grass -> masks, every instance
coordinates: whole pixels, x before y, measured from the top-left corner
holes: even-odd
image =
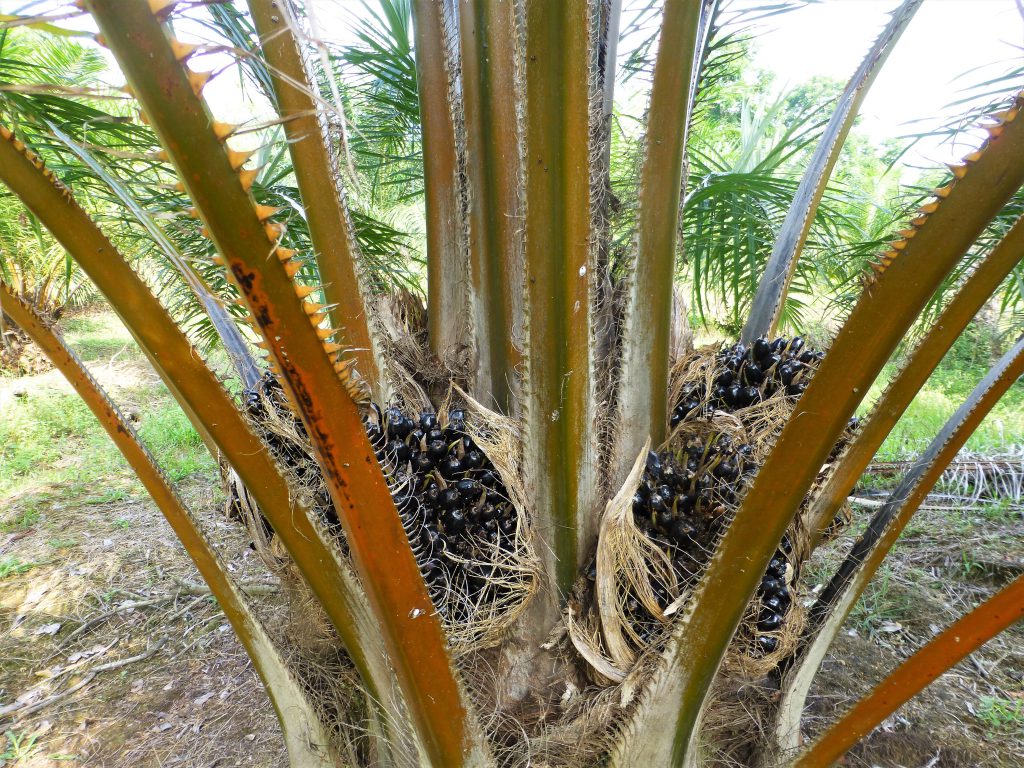
[[[33,756],[39,749],[34,745],[38,736],[19,734],[13,730],[9,730],[4,733],[7,744],[6,748],[0,755],[0,761],[4,761],[3,765],[7,765],[6,761],[12,761],[14,765],[18,765]]]
[[[899,623],[905,622],[913,613],[913,598],[906,590],[894,584],[888,565],[884,565],[875,579],[868,584],[861,597],[855,604],[847,620],[851,624],[869,635],[873,634],[887,621]]]
[[[34,525],[39,521],[40,513],[33,505],[15,514],[12,520],[8,521],[0,521],[0,533],[8,533],[26,530]]]
[[[1024,733],[1024,697],[1013,700],[996,696],[981,696],[977,710],[977,716],[985,725],[989,732],[990,738],[1000,733],[1004,734],[1016,732]]]
[[[113,312],[93,312],[70,316],[61,326],[65,339],[84,362],[106,361],[122,356],[138,356],[139,352],[130,334]]]
[[[912,403],[877,453],[880,460],[895,460],[920,453],[964,401],[988,370],[984,365],[944,361]],[[987,416],[965,446],[968,451],[989,454],[1004,452],[1010,446],[1024,442],[1024,384],[1017,382]],[[881,393],[885,384],[896,372],[896,365],[887,365],[879,382],[873,385],[859,414],[865,414]]]
[[[0,421],[0,505],[7,507],[0,517],[0,532],[31,526],[39,514],[33,510],[39,502],[66,495],[81,499],[83,503],[107,503],[142,494],[141,487],[99,423],[77,395],[48,383],[33,382],[21,388],[19,396],[6,396],[3,401],[3,417]],[[164,386],[128,377],[125,388],[114,387],[110,394],[120,405],[137,403],[138,433],[173,483],[201,471],[212,471],[215,466],[200,438]],[[65,338],[85,362],[93,366],[141,362],[141,352],[113,313],[93,313],[70,318],[65,325]],[[2,503],[16,497],[17,503]]]
[[[0,580],[13,576],[20,575],[27,572],[36,566],[38,563],[22,561],[15,556],[11,555],[0,558]]]

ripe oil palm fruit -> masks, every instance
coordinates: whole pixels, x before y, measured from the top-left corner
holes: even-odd
[[[188,196],[266,358],[266,370],[254,376],[243,346],[235,356],[251,396],[238,405],[144,283],[23,137],[0,127],[0,178],[50,230],[106,295],[213,452],[223,457],[255,511],[295,578],[322,609],[354,678],[342,710],[310,695],[300,668],[279,653],[280,636],[262,626],[133,436],[49,330],[4,287],[2,308],[30,331],[80,386],[171,521],[248,649],[275,705],[294,765],[697,765],[713,750],[711,683],[753,673],[783,689],[772,738],[748,746],[765,766],[791,758],[809,678],[852,600],[955,448],[1020,371],[1020,345],[992,371],[915,472],[913,492],[894,498],[806,622],[798,624],[799,567],[830,527],[866,462],[941,355],[1021,255],[1018,224],[967,283],[864,425],[854,430],[853,413],[929,297],[1024,180],[1024,128],[1019,99],[990,125],[986,145],[970,155],[871,268],[860,300],[826,351],[807,350],[799,338],[775,338],[779,312],[812,215],[865,89],[920,2],[904,2],[847,87],[795,198],[741,340],[689,357],[672,345],[679,203],[688,115],[714,0],[666,0],[640,167],[633,247],[624,274],[609,267],[607,124],[619,3],[585,0],[507,2],[414,0],[416,60],[424,153],[428,280],[425,336],[411,301],[371,295],[344,192],[342,163],[326,132],[302,14],[285,0],[249,0],[249,17],[262,45],[253,51],[280,115],[310,248],[298,253],[280,211],[253,196],[259,172],[236,145],[236,128],[216,121],[202,95],[210,74],[189,67],[196,48],[173,37],[174,0],[83,0],[161,148],[155,160]],[[928,681],[915,669],[962,658],[943,635],[850,715],[862,734]],[[956,625],[975,647],[1022,613],[1018,582]],[[829,735],[797,760],[819,766],[850,745]],[[153,218],[123,190],[116,193],[140,220],[160,231]],[[193,275],[188,284],[218,314],[208,288]],[[53,129],[48,136],[87,156],[73,138]]]

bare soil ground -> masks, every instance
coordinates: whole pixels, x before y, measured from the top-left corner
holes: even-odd
[[[43,513],[32,527],[0,536],[0,555],[27,569],[3,578],[0,602],[0,725],[6,732],[6,746],[0,740],[0,766],[56,766],[67,760],[90,766],[280,766],[286,763],[276,720],[256,675],[215,603],[199,586],[199,577],[157,509],[147,501],[132,500],[80,506],[66,499]],[[243,580],[250,567],[255,578],[261,571],[250,566],[253,554],[238,531],[226,523],[210,489],[215,477],[192,477],[183,489],[210,526],[223,533],[222,548]],[[17,510],[17,499],[6,501],[5,515]]]
[[[48,468],[38,467],[38,479],[0,497],[0,768],[60,766],[67,763],[107,767],[281,766],[287,764],[275,718],[254,671],[215,603],[201,590],[197,573],[157,509],[135,485],[127,467],[113,465],[101,482],[83,481],[97,447],[66,434]],[[944,626],[1024,571],[1024,524],[1020,512],[996,506],[973,509],[924,509],[903,537],[888,566],[850,618],[835,652],[825,663],[809,704],[808,727],[815,732]],[[870,768],[1018,767],[1024,765],[1024,626],[1019,624],[948,673],[901,710],[844,759],[843,765]],[[215,535],[227,560],[269,610],[280,600],[240,529],[224,519],[217,473],[209,463],[195,467],[184,461],[177,486]],[[95,348],[93,369],[144,426],[159,421],[169,402],[136,352],[119,342]],[[0,379],[0,419],[24,393],[68,391],[53,371],[19,379]],[[842,542],[822,553],[809,573],[828,574],[844,547]]]

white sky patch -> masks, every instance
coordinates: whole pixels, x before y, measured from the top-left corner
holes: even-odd
[[[963,110],[950,106],[966,87],[1024,63],[1024,20],[1019,0],[926,0],[907,28],[870,90],[861,109],[860,128],[874,141],[927,131]],[[756,32],[754,65],[775,73],[776,90],[792,88],[819,74],[846,82],[885,24],[900,0],[820,0],[807,6],[763,21]],[[269,105],[252,101],[252,88],[240,89],[237,71],[225,55],[195,57],[197,69],[228,69],[212,81],[204,93],[219,120],[240,123],[269,119]],[[354,21],[368,17],[362,0],[306,0],[315,6],[321,34],[332,43],[352,44]],[[902,160],[905,167],[932,167],[957,159],[977,146],[981,139],[978,132],[964,135],[956,145],[929,139],[918,143]],[[52,3],[23,0],[0,0],[0,10],[7,12],[41,11]],[[208,37],[186,20],[179,24],[179,33],[184,39]],[[107,50],[101,48],[111,64],[110,80],[115,84],[124,82]],[[80,29],[92,29],[91,19],[79,18],[63,24]],[[764,4],[764,0],[734,0],[732,7]],[[643,110],[643,99],[637,103],[640,115]]]
[[[878,75],[861,108],[860,128],[874,141],[922,132],[959,113],[957,107],[948,107],[966,87],[996,75],[1024,62],[1024,20],[1015,0],[926,0],[917,12]],[[819,74],[846,82],[889,19],[888,13],[901,4],[896,0],[825,0],[765,21],[756,41],[754,61],[757,66],[775,72],[777,87],[793,87]],[[953,147],[934,140],[921,141],[903,160],[904,165],[931,166],[958,159],[977,145],[977,135]]]

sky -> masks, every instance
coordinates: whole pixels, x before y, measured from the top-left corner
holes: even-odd
[[[925,0],[879,73],[862,106],[860,128],[876,141],[921,130],[915,119],[956,115],[948,106],[965,86],[985,79],[984,75],[1007,70],[1006,62],[1024,63],[1024,17],[1015,0]],[[777,85],[796,85],[817,74],[847,80],[888,20],[888,13],[900,4],[897,0],[825,0],[762,22],[762,33],[758,36],[754,62],[760,67],[775,72]],[[904,159],[906,163],[931,165],[956,159],[974,148],[941,146],[935,141],[922,143]],[[931,119],[923,125],[935,124],[940,120]]]
[[[880,72],[861,108],[860,129],[875,141],[920,131],[957,113],[947,107],[964,87],[1008,68],[1007,62],[1024,63],[1024,0],[925,0]],[[760,22],[754,52],[755,65],[774,72],[776,87],[795,86],[819,74],[846,82],[888,20],[888,13],[900,4],[898,0],[815,0],[805,7]],[[306,0],[314,9],[322,35],[333,42],[352,42],[351,19],[365,15],[363,0]],[[222,121],[243,122],[252,112],[254,105],[240,97],[235,76],[226,74],[213,80],[206,93]],[[958,145],[940,144],[937,140],[921,142],[903,160],[905,165],[930,167],[955,160],[973,149],[980,139],[976,132]],[[0,0],[0,12],[16,12],[33,5],[47,5],[46,0]],[[766,0],[730,0],[734,7],[765,4]],[[640,0],[624,0],[627,8]],[[217,66],[215,59],[206,68]],[[911,122],[924,117],[924,123]]]

